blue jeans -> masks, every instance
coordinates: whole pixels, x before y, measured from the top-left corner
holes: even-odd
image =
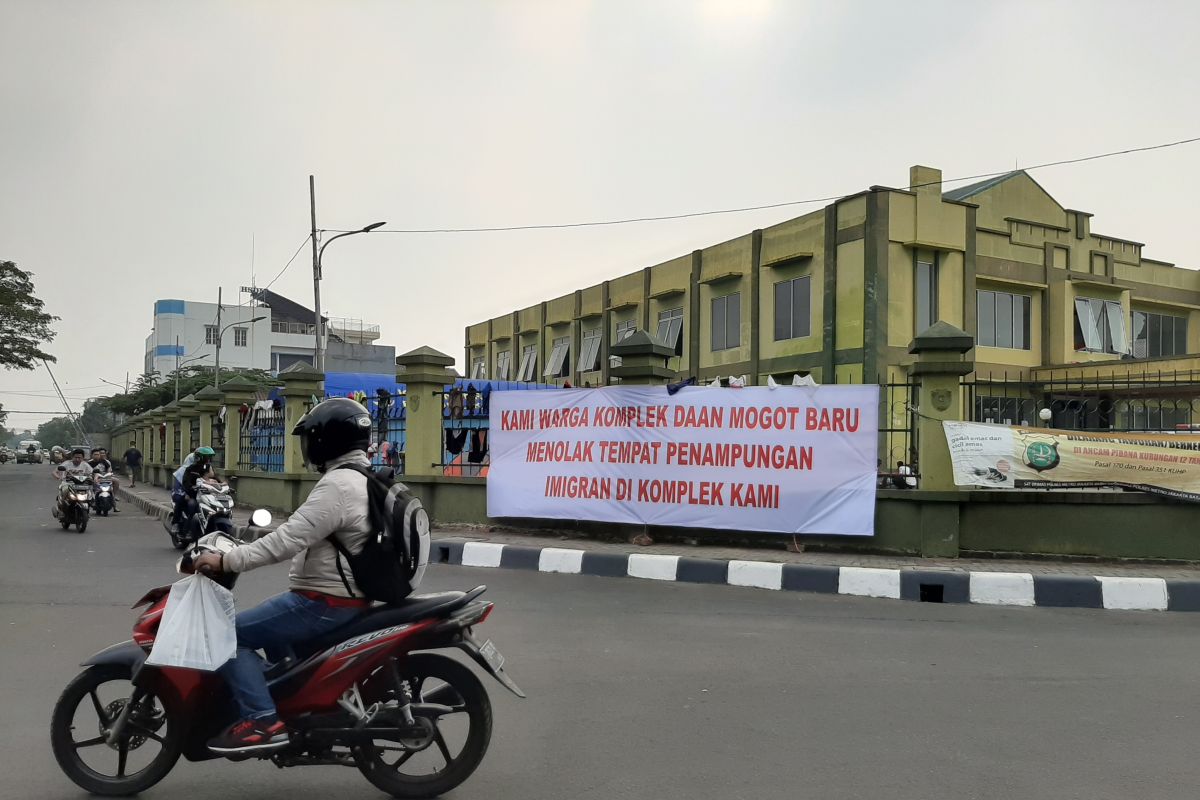
[[[265,664],[255,651],[263,649],[269,662],[277,662],[290,655],[292,645],[311,639],[349,622],[363,610],[355,607],[334,607],[292,592],[288,592],[270,598],[257,606],[236,615],[237,652],[218,671],[229,684],[243,719],[257,719],[275,716],[276,710],[264,673]]]

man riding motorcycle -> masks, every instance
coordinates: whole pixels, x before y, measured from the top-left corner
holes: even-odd
[[[92,448],[90,455],[92,456],[88,462],[93,468],[93,471],[98,475],[103,474],[107,474],[111,476],[113,486],[112,499],[112,513],[120,513],[116,499],[116,490],[119,489],[119,482],[117,478],[113,473],[113,468],[111,462],[107,457],[107,451],[103,448]]]
[[[66,507],[66,496],[70,489],[70,485],[67,478],[72,477],[86,477],[90,482],[95,472],[94,466],[84,460],[84,451],[80,448],[75,448],[71,454],[71,460],[57,466],[54,471],[55,476],[61,479],[57,501],[60,509]]]
[[[255,651],[261,648],[272,663],[287,657],[293,645],[341,626],[371,605],[357,589],[348,565],[342,565],[330,537],[334,535],[351,554],[360,551],[371,531],[367,478],[355,470],[337,468],[348,463],[369,467],[367,455],[372,420],[364,407],[347,398],[333,398],[320,403],[298,421],[292,434],[300,437],[305,462],[323,474],[302,506],[272,533],[223,555],[208,552],[195,559],[196,570],[240,573],[291,558],[290,591],[276,596],[251,609],[236,614],[237,652],[218,672],[228,681],[243,719],[209,742],[209,750],[224,755],[272,750],[288,744],[288,731],[279,718],[263,672],[264,664]]]
[[[216,452],[208,446],[200,446],[189,457],[189,462],[175,472],[179,484],[172,496],[176,498],[175,511],[175,522],[181,531],[184,527],[184,523],[197,511],[197,484],[202,481],[219,486],[221,482],[216,476],[211,462]]]

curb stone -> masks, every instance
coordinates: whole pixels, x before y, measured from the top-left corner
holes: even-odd
[[[927,602],[1016,606],[1033,606],[1155,611],[1200,611],[1200,582],[1149,577],[1082,576],[1027,573],[1005,573],[913,567],[883,569],[700,558],[635,553],[623,554],[551,547],[544,548],[446,538],[432,541],[431,562],[482,568],[508,568],[605,577],[624,577],[692,583],[719,584],[775,590],[862,596]]]
[[[470,567],[515,569],[540,572],[752,587],[769,590],[848,595],[942,603],[1124,610],[1200,612],[1200,581],[1139,577],[1122,577],[996,572],[910,567],[885,569],[702,558],[654,554],[597,552],[573,548],[526,546],[445,538],[432,541],[430,562]],[[161,522],[171,514],[170,507],[119,489],[120,497]],[[249,526],[238,525],[236,533],[243,536]]]

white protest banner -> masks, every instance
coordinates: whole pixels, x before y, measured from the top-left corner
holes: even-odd
[[[767,532],[873,535],[878,437],[879,389],[873,385],[718,389],[686,386],[672,396],[665,387],[608,387],[597,389],[494,392],[491,397],[489,438],[491,461],[487,487],[489,516],[568,519]]]

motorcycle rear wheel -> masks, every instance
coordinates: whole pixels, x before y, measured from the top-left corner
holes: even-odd
[[[405,752],[393,741],[354,747],[355,765],[375,787],[401,800],[433,797],[450,791],[468,779],[482,761],[490,742],[492,719],[490,701],[483,685],[471,669],[448,657],[432,654],[419,654],[410,657],[400,671],[402,677],[410,682],[416,702],[430,702],[451,705],[458,710],[452,716],[465,715],[469,720],[469,732],[458,756],[452,756],[436,720],[434,724],[435,740],[419,750]],[[443,768],[428,775],[408,775],[399,770],[413,757],[427,750],[439,754]]]
[[[138,705],[148,710],[143,718],[135,722],[132,714],[127,736],[114,748],[106,744],[101,731],[115,720],[113,716],[133,692],[129,665],[111,665],[89,666],[64,689],[54,708],[51,729],[51,743],[56,760],[66,776],[86,791],[102,796],[127,796],[146,790],[157,783],[170,772],[180,756],[182,726],[158,700],[150,694]],[[92,753],[94,747],[117,751],[117,775],[107,775],[90,766],[79,753],[85,749]],[[160,750],[147,765],[130,775],[125,775],[130,752],[140,750],[145,745],[158,745]],[[86,704],[92,706],[97,725],[93,730],[85,724],[82,741],[76,740],[74,733],[77,712]],[[121,683],[120,691],[104,693],[118,698],[105,705],[98,691],[103,684]]]

